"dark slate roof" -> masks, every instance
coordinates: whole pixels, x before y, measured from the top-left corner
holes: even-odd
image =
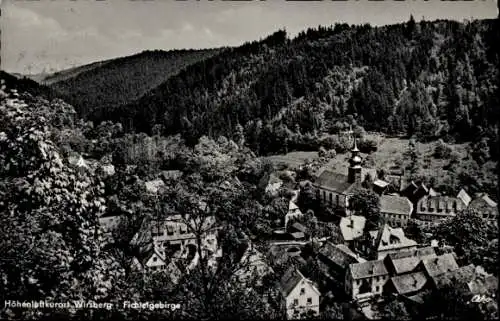
[[[368,261],[361,263],[357,263],[349,265],[350,272],[353,278],[354,279],[358,279],[376,276],[388,275],[388,272],[382,259],[375,261]]]
[[[303,277],[295,268],[291,267],[285,273],[280,280],[280,290],[285,297],[290,293],[303,278]]]
[[[422,261],[424,268],[428,274],[428,275],[432,277],[440,274],[450,272],[455,270],[459,268],[454,256],[451,252],[443,255],[432,258],[428,258],[423,260]]]
[[[417,272],[415,273],[405,274],[403,275],[392,277],[390,281],[393,285],[398,294],[402,295],[411,293],[416,292],[422,289],[426,284],[428,280],[426,276],[423,272]]]
[[[341,194],[346,193],[353,183],[348,183],[347,176],[342,174],[333,172],[328,170],[324,170],[315,181],[315,185],[319,186],[319,187],[334,191]]]
[[[346,249],[340,246],[335,245],[330,242],[326,242],[319,250],[320,254],[339,267],[345,269],[351,264],[358,263],[359,261],[354,253],[351,252],[348,248]]]
[[[380,211],[383,213],[389,213],[406,215],[410,215],[413,209],[413,205],[411,203],[406,197],[391,195],[382,195],[380,198]]]

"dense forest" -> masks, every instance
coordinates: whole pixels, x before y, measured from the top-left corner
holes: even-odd
[[[380,131],[390,135],[407,135],[426,141],[442,136],[447,141],[469,141],[487,138],[493,158],[498,159],[496,127],[498,97],[497,93],[498,55],[494,20],[467,21],[462,23],[453,21],[415,22],[412,16],[407,23],[381,27],[338,25],[307,30],[291,40],[282,29],[263,40],[245,44],[239,47],[223,49],[217,54],[190,65],[135,101],[130,101],[133,95],[122,95],[133,87],[129,82],[136,77],[147,78],[151,72],[137,68],[130,70],[131,77],[117,81],[115,73],[104,80],[98,73],[94,80],[89,73],[86,79],[70,80],[52,87],[58,91],[64,89],[68,99],[82,115],[93,114],[92,120],[111,120],[121,122],[126,130],[172,134],[180,133],[194,143],[201,135],[234,137],[243,135],[248,146],[259,154],[306,148],[317,149],[319,140],[325,148],[331,148],[328,137],[351,124],[358,125],[369,131]],[[100,96],[109,96],[111,100],[124,103],[116,110],[109,107],[106,99],[101,104],[107,111],[103,113],[93,111]]]
[[[156,87],[172,76],[176,74],[187,66],[216,54],[220,50],[214,49],[205,50],[180,50],[164,51],[160,50],[150,51],[145,51],[135,55],[105,61],[100,64],[96,63],[57,73],[44,79],[43,83],[48,83],[67,102],[75,105],[80,116],[96,121],[109,117],[107,111],[114,110],[117,106],[127,103],[140,97],[151,89]]]

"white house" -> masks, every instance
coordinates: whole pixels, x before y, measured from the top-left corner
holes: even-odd
[[[281,279],[279,286],[286,309],[287,319],[294,319],[299,318],[301,314],[310,311],[319,316],[319,312],[320,292],[310,279],[305,278],[296,268],[290,268]]]

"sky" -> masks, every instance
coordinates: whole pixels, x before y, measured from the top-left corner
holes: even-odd
[[[411,14],[418,20],[451,19],[461,21],[468,19],[496,18],[498,13],[496,0],[452,1],[429,0],[383,1],[354,0],[342,2],[338,1],[294,1],[276,0],[258,1],[188,0],[184,1],[166,0],[41,0],[37,1],[23,0],[1,0],[1,15],[0,19],[1,41],[1,70],[25,74],[56,71],[101,60],[134,54],[146,50],[161,49],[206,48],[239,45],[247,41],[257,40],[283,28],[293,37],[301,30],[320,25],[328,26],[340,22],[355,24],[369,23],[373,25],[383,25],[407,21]]]

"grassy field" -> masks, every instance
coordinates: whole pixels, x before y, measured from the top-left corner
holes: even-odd
[[[309,160],[315,160],[318,156],[318,152],[304,152],[298,151],[296,152],[291,152],[287,154],[269,156],[266,158],[272,162],[272,163],[277,165],[280,164],[285,164],[290,167],[294,167],[299,166],[303,164]]]

